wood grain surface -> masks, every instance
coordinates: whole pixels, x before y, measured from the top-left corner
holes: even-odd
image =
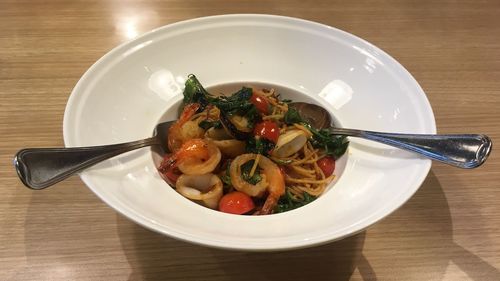
[[[400,1],[289,1],[279,0],[215,1],[51,0],[0,0],[0,280],[476,280],[500,280],[500,158],[495,150],[485,165],[475,170],[462,170],[436,163],[421,188],[408,203],[378,224],[355,236],[331,244],[303,250],[273,253],[248,253],[217,250],[180,242],[149,231],[120,216],[102,202],[76,177],[41,192],[30,191],[22,186],[12,166],[12,157],[22,147],[62,146],[62,121],[65,104],[74,85],[90,65],[115,46],[153,28],[182,20],[208,15],[232,13],[263,13],[284,15],[313,20],[339,28],[368,40],[394,56],[413,74],[427,94],[433,107],[439,133],[475,132],[487,134],[495,141],[500,139],[500,0]]]

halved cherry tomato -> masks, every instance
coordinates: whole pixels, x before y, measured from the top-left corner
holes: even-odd
[[[254,203],[250,196],[242,192],[234,191],[223,196],[219,202],[219,210],[226,213],[237,214],[244,214],[250,211],[255,208]]]
[[[335,162],[334,158],[330,157],[327,156],[327,157],[322,158],[317,161],[318,166],[320,167],[326,177],[328,177],[333,174],[333,173],[335,169]]]
[[[263,114],[268,114],[269,112],[269,104],[265,97],[260,96],[254,93],[251,97],[250,100],[250,101],[257,109],[257,110]]]
[[[257,124],[254,129],[254,135],[263,137],[275,143],[277,142],[279,135],[279,128],[277,124],[275,122],[271,121],[264,121],[262,122]]]

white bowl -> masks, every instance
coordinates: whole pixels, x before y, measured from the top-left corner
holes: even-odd
[[[67,147],[119,143],[149,137],[158,121],[177,118],[177,109],[173,108],[182,98],[182,85],[188,74],[193,72],[207,87],[239,81],[253,81],[286,87],[298,92],[329,109],[343,127],[392,132],[435,133],[435,123],[431,107],[423,91],[413,78],[397,61],[375,46],[350,34],[322,24],[287,17],[264,15],[224,15],[184,21],[157,29],[117,47],[103,57],[88,70],[75,87],[67,104],[64,119],[64,137]],[[412,196],[425,178],[431,166],[431,161],[389,147],[351,138],[351,144],[343,165],[345,169],[335,185],[314,202],[304,207],[284,213],[265,216],[237,216],[210,210],[185,199],[163,181],[157,172],[150,148],[145,148],[110,159],[82,173],[81,178],[94,193],[114,209],[134,221],[152,230],[186,241],[214,247],[247,250],[273,250],[299,248],[325,243],[357,233],[393,212]]]

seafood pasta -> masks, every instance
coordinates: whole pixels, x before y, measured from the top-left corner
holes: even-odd
[[[334,177],[335,161],[346,152],[348,143],[345,137],[332,135],[327,128],[314,128],[290,100],[281,99],[280,95],[272,89],[254,89],[245,87],[231,95],[213,95],[206,91],[194,75],[190,75],[185,85],[183,107],[180,117],[168,130],[168,147],[171,152],[165,155],[158,169],[164,179],[184,197],[210,208],[233,214],[263,215],[287,211],[308,204],[322,194]]]

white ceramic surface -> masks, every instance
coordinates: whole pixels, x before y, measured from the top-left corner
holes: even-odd
[[[175,119],[177,110],[166,111],[180,100],[183,83],[189,73],[195,73],[205,86],[241,81],[255,81],[284,86],[303,93],[330,110],[344,127],[394,132],[423,133],[435,133],[435,123],[431,107],[422,89],[407,71],[395,60],[378,48],[361,39],[332,27],[293,18],[264,15],[225,15],[191,20],[170,25],[152,31],[112,50],[92,66],[76,85],[68,102],[64,118],[64,138],[67,146],[83,146],[123,142],[149,137],[159,119]],[[305,247],[339,239],[360,231],[393,212],[413,195],[427,175],[432,162],[398,150],[360,140],[351,139],[344,172],[335,185],[325,194],[309,205],[286,213],[258,217],[229,215],[202,207],[180,196],[161,179],[156,170],[150,148],[144,148],[106,161],[81,174],[81,178],[92,191],[114,209],[143,226],[179,239],[214,247],[249,250],[273,250]]]

